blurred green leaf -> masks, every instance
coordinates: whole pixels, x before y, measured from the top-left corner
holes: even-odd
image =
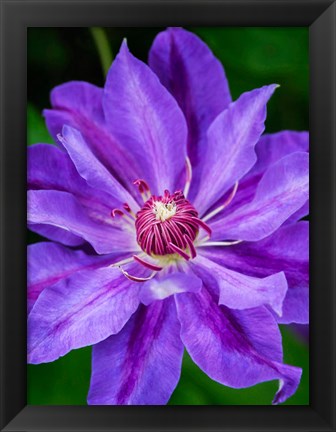
[[[53,144],[53,141],[45,125],[45,123],[41,113],[31,104],[28,103],[27,112],[27,145],[30,145],[38,143],[48,143]]]
[[[33,405],[85,405],[89,384],[91,369],[91,348],[87,347],[82,349],[72,351],[67,355],[54,362],[37,365],[28,365],[27,376],[27,403]]]
[[[104,76],[105,78],[111,65],[113,60],[113,55],[104,29],[100,27],[91,27],[90,30],[92,36],[95,42],[99,55]]]

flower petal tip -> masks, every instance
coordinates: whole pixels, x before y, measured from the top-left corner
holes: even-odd
[[[272,96],[276,89],[277,89],[281,86],[279,84],[275,83],[271,84],[270,84],[263,87],[266,91],[267,94],[269,94],[269,97]]]
[[[128,45],[127,38],[123,38],[118,55],[129,55],[131,54],[129,50]]]
[[[278,283],[278,287],[279,297],[275,299],[274,300],[270,305],[279,317],[281,317],[283,313],[283,305],[288,289],[288,285],[286,277],[284,272],[283,271],[274,275],[274,277],[277,277]]]
[[[279,388],[272,402],[272,405],[278,405],[283,403],[292,396],[296,392],[301,380],[302,373],[302,369],[297,367],[291,367],[292,370],[290,379],[286,380],[280,379],[279,382]]]

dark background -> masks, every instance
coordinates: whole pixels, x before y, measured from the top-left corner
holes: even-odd
[[[233,98],[237,98],[243,92],[266,84],[275,83],[281,84],[268,105],[266,132],[275,132],[283,129],[308,130],[308,85],[309,75],[308,52],[308,28],[295,28],[289,27],[275,28],[204,27],[188,29],[199,35],[210,47],[224,65]],[[49,107],[49,93],[54,86],[70,80],[84,80],[103,87],[107,63],[117,53],[123,38],[127,38],[130,51],[143,61],[147,60],[148,51],[154,37],[162,29],[156,28],[115,28],[99,29],[77,28],[29,28],[28,33],[28,94],[27,137],[28,145],[39,142],[52,143],[41,114],[42,109]],[[28,365],[28,404],[45,405],[85,404],[90,375],[90,347],[72,352],[55,362],[41,365]],[[204,404],[249,405],[270,404],[277,387],[277,382],[264,383],[245,390],[235,390],[215,383],[199,370],[186,354],[184,361],[181,380],[170,400],[171,404]],[[300,405],[309,403],[309,363],[307,338],[305,329],[282,326],[285,362],[302,367],[303,374],[299,390],[285,404]],[[39,236],[29,233],[29,242],[40,240]]]

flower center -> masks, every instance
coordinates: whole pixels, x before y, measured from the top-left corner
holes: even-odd
[[[163,222],[171,217],[176,214],[176,206],[175,202],[164,203],[161,201],[156,201],[155,203],[154,201],[154,206],[153,210],[157,220],[161,220]]]
[[[191,203],[186,199],[192,178],[192,171],[189,158],[186,158],[186,183],[183,191],[178,191],[171,195],[167,189],[162,196],[151,195],[150,188],[144,179],[137,179],[132,183],[137,186],[144,203],[143,207],[135,214],[127,203],[123,203],[123,210],[116,208],[111,210],[111,217],[121,217],[127,225],[135,223],[137,241],[143,251],[131,257],[113,264],[113,266],[118,266],[125,277],[136,282],[144,282],[153,278],[157,272],[161,271],[172,263],[176,263],[181,257],[187,261],[196,257],[197,253],[194,242],[201,227],[208,235],[198,240],[197,246],[228,246],[242,242],[240,240],[225,242],[221,241],[209,242],[211,235],[211,229],[206,222],[227,207],[235,196],[238,186],[238,182],[236,182],[231,192],[224,203],[200,219],[197,211]],[[134,261],[153,271],[150,276],[142,277],[130,274],[121,266]],[[145,253],[149,256],[144,258]]]
[[[162,196],[152,196],[145,202],[143,207],[136,215],[135,225],[136,229],[138,243],[144,252],[150,255],[166,255],[184,251],[187,249],[194,250],[193,243],[199,231],[198,214],[196,210],[184,196],[180,190],[171,195],[167,189]]]

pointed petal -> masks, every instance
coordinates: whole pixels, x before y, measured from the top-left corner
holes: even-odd
[[[288,290],[283,305],[283,312],[281,317],[276,317],[278,322],[287,324],[293,322],[303,324],[309,323],[309,223],[304,221],[291,225],[282,227],[270,236],[258,242],[246,242],[227,248],[220,248],[216,247],[208,248],[203,248],[201,252],[204,256],[221,265],[233,270],[238,271],[250,276],[261,278],[266,277],[278,272],[284,272],[288,283]]]
[[[139,284],[131,282],[123,276],[118,268],[107,267],[91,270],[85,270],[72,275],[47,288],[41,293],[28,318],[28,361],[33,364],[53,361],[69,352],[70,350],[98,343],[112,334],[118,333],[138,307],[139,303],[138,293],[139,289]]]
[[[74,273],[84,270],[93,269],[111,264],[125,257],[118,253],[101,256],[95,255],[89,255],[83,251],[79,250],[72,250],[51,242],[41,242],[28,246],[27,260],[28,306],[28,313],[29,313],[40,294],[44,289],[55,284],[60,280],[67,278]]]
[[[138,251],[139,247],[136,242],[134,228],[131,224],[124,223],[123,220],[113,221],[111,215],[108,213],[89,214],[87,210],[79,202],[72,194],[60,191],[38,190],[28,191],[28,222],[33,229],[33,224],[44,224],[63,229],[88,241],[99,254],[110,253],[114,251],[124,252],[125,251]]]
[[[183,188],[185,181],[183,177],[185,170],[187,129],[184,117],[175,100],[161,84],[156,76],[149,67],[131,55],[124,41],[118,56],[114,61],[108,74],[104,96],[104,109],[107,123],[123,147],[125,152],[135,157],[135,165],[149,185],[153,194],[162,194],[166,188],[172,191]]]
[[[281,336],[272,314],[264,307],[245,310],[241,311],[231,310],[223,306],[218,306],[215,297],[204,288],[200,294],[182,294],[175,299],[177,306],[178,316],[181,323],[181,338],[192,359],[210,378],[232,388],[245,388],[261,382],[277,379],[282,382],[282,386],[275,396],[274,403],[282,403],[295,392],[299,384],[301,375],[301,369],[281,363],[282,359]]]
[[[242,274],[241,271],[233,271],[203,256],[198,255],[193,262],[193,270],[203,281],[206,285],[213,286],[217,286],[219,293],[219,303],[227,306],[233,309],[244,309],[251,308],[263,305],[269,305],[278,315],[282,316],[282,306],[287,290],[287,283],[283,271],[264,278],[258,278]]]
[[[118,204],[128,203],[133,210],[137,211],[139,207],[132,197],[127,191],[100,162],[91,151],[87,145],[80,132],[68,126],[64,126],[62,130],[62,143],[68,152],[70,157],[75,165],[81,177],[85,179],[89,185],[95,189],[102,190],[115,199]]]
[[[208,139],[202,162],[202,175],[198,193],[195,199],[194,204],[201,216],[211,205],[250,170],[257,160],[254,148],[265,128],[266,110],[266,105],[277,86],[269,85],[243,94],[215,119],[209,128],[207,136]]]
[[[188,127],[188,153],[193,167],[197,169],[206,148],[206,132],[212,121],[232,102],[223,66],[203,41],[194,34],[181,28],[174,27],[157,34],[149,53],[149,65],[159,78],[162,84],[167,88],[177,101],[185,116]]]
[[[232,212],[228,215],[214,222],[209,224],[212,230],[212,240],[236,239],[250,241],[257,241],[270,235],[284,223],[288,218],[305,204],[308,198],[309,190],[309,157],[307,153],[297,152],[284,157],[274,164],[268,169],[259,183],[254,199],[249,203]]]
[[[171,299],[160,302],[156,302],[148,307],[142,305],[119,334],[113,336],[93,347],[92,375],[90,389],[87,402],[92,405],[163,405],[167,403],[179,380],[183,353],[183,346],[179,336],[180,326],[176,316],[175,303]]]
[[[185,292],[199,292],[202,287],[202,281],[190,272],[188,274],[180,272],[176,272],[160,278],[160,275],[153,279],[143,284],[140,291],[140,299],[143,304],[147,305],[157,300],[162,300],[174,294],[177,294]]]
[[[67,125],[80,131],[92,151],[102,164],[128,189],[130,193],[135,192],[131,182],[140,175],[133,170],[132,156],[125,153],[116,139],[108,128],[102,106],[103,89],[97,87],[85,82],[72,81],[55,87],[51,93],[51,99],[52,109],[43,110],[47,126],[56,143],[60,144],[57,135],[62,133],[63,126]],[[128,169],[132,165],[132,170]]]
[[[308,152],[309,144],[309,132],[283,131],[272,134],[266,134],[261,137],[255,148],[257,157],[257,162],[252,168],[239,182],[238,189],[233,201],[230,204],[218,217],[218,219],[222,218],[239,208],[253,200],[259,183],[266,171],[273,165],[279,161],[284,157],[296,152]],[[308,201],[296,215],[291,216],[295,222],[309,213],[308,208]],[[225,198],[221,197],[218,205],[225,202]]]

